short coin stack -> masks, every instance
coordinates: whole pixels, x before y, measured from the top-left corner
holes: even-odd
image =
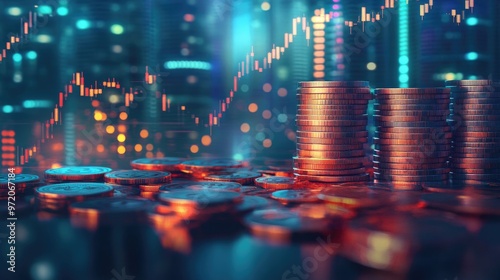
[[[498,185],[500,179],[500,81],[480,80],[464,80],[460,81],[447,81],[446,85],[451,89],[451,102],[450,106],[451,112],[449,119],[453,134],[453,146],[451,162],[452,179],[455,186],[466,185],[486,186],[491,185]]]
[[[369,179],[363,164],[365,157],[364,145],[367,141],[367,105],[371,97],[368,81],[313,81],[311,82],[300,82],[297,95],[298,101],[297,122],[297,155],[294,159],[294,173],[298,180],[302,180],[333,183],[360,182]]]
[[[376,89],[375,118],[376,134],[374,140],[375,147],[374,154],[374,177],[376,183],[390,183],[394,189],[416,190],[428,185],[442,185],[447,184],[449,176],[449,169],[447,165],[451,147],[451,137],[450,128],[446,121],[448,113],[450,90],[445,88],[396,88],[392,89]]]

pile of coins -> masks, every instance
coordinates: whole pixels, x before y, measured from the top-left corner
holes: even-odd
[[[374,138],[374,177],[376,183],[390,183],[394,189],[414,190],[420,189],[426,185],[446,185],[449,178],[449,169],[447,165],[451,147],[451,135],[447,120],[450,92],[447,88],[395,88],[393,89],[376,89],[375,117],[376,134]]]
[[[300,180],[335,183],[356,182],[366,181],[369,177],[364,166],[365,156],[364,145],[367,141],[367,105],[371,97],[370,89],[368,82],[360,81],[316,81],[312,82],[300,82],[297,92],[298,103],[297,120],[297,155],[294,159],[294,175]]]
[[[472,185],[484,186],[499,185],[500,179],[500,81],[482,80],[462,80],[460,81],[447,81],[446,85],[451,89],[450,115],[449,120],[453,134],[453,145],[452,157],[450,161],[452,173],[451,175],[454,186]]]

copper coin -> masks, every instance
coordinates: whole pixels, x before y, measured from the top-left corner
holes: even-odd
[[[297,119],[296,122],[297,126],[316,126],[327,127],[336,126],[334,127],[341,126],[350,126],[348,127],[366,126],[367,124],[367,120],[301,120]]]
[[[376,132],[374,136],[380,140],[413,140],[417,141],[426,140],[432,141],[436,143],[444,142],[448,142],[448,139],[452,138],[452,132],[444,132],[412,133],[406,134],[400,133],[380,132]]]
[[[500,152],[500,147],[496,146],[498,147],[490,148],[482,148],[462,147],[454,147],[453,150],[454,153],[459,153],[472,154],[476,153],[481,154],[487,153],[492,155],[493,156],[498,153]]]
[[[394,110],[396,111],[386,110],[374,110],[374,114],[376,115],[385,116],[389,116],[416,117],[429,117],[442,116],[446,116],[450,113],[449,112],[448,110],[436,111],[402,111]]]
[[[495,174],[500,175],[500,167],[496,167],[498,168],[490,169],[483,169],[465,168],[454,168],[453,171],[454,174]]]
[[[446,116],[429,116],[423,117],[409,116],[405,117],[401,116],[385,116],[375,115],[374,118],[376,122],[418,122],[441,121],[445,121],[447,120]]]
[[[484,98],[464,98],[466,99],[461,98],[457,98],[451,97],[450,100],[450,102],[456,105],[475,104],[498,104],[500,103],[500,99]]]
[[[431,145],[435,145],[437,141],[431,140],[429,136],[428,137],[421,139],[423,138],[405,139],[386,139],[375,137],[374,138],[374,144],[381,145]],[[440,141],[439,140],[439,144],[451,144],[451,139],[444,139]]]
[[[105,174],[104,178],[105,182],[113,184],[128,185],[140,185],[159,184],[171,182],[171,173],[167,172],[155,171],[133,170],[123,170],[119,171],[115,171]]]
[[[368,100],[360,100],[340,99],[333,100],[317,99],[310,99],[302,98],[298,97],[299,101],[301,105],[336,105],[334,106],[341,105],[365,105],[365,107],[368,103]]]
[[[297,120],[306,121],[326,121],[330,120],[343,121],[352,121],[367,120],[367,115],[365,114],[361,114],[356,116],[350,115],[326,115],[328,114],[321,115],[317,114],[317,115],[312,114],[306,115],[299,115],[299,114],[295,116]]]
[[[306,189],[301,189],[299,190],[282,190],[276,191],[272,193],[271,198],[275,199],[283,203],[310,203],[319,201],[319,198],[317,197],[318,193],[317,191],[313,191]]]
[[[409,102],[423,100],[447,99],[451,98],[449,93],[440,94],[442,93],[433,93],[415,94],[411,94],[403,93],[401,94],[375,94],[375,99],[378,100],[384,100],[388,99],[391,100],[399,100],[402,102]]]
[[[500,98],[500,88],[484,87],[476,87],[471,90],[463,88],[452,89],[451,97],[462,99],[483,98],[487,98],[496,99]]]
[[[361,150],[357,151],[356,150],[346,151],[316,151],[298,150],[297,152],[297,156],[299,157],[310,158],[337,158],[335,159],[345,158],[360,157],[365,155],[365,151]]]
[[[414,157],[405,157],[389,156],[391,157],[380,156],[376,154],[373,155],[373,160],[376,161],[383,163],[390,163],[411,164],[417,164],[440,163],[445,163],[447,160],[447,158],[441,158],[429,157],[422,153]]]
[[[310,138],[319,139],[325,138],[332,139],[338,139],[353,138],[355,139],[360,138],[364,138],[368,137],[368,133],[365,128],[365,130],[364,131],[354,132],[318,132],[298,131],[296,132],[297,138],[307,138],[312,139]]]
[[[365,90],[364,93],[362,91],[358,93],[350,93],[338,92],[327,90],[322,91],[317,91],[317,89],[298,89],[296,96],[299,101],[304,100],[368,100],[372,99],[370,92]]]
[[[462,159],[461,159],[457,161],[459,162],[454,162],[453,159],[450,163],[450,167],[454,168],[469,169],[491,169],[498,168],[500,162],[471,162],[467,162]]]
[[[67,166],[69,167],[64,167],[46,170],[44,173],[46,179],[50,180],[61,181],[94,181],[103,180],[105,174],[110,172],[113,170],[107,167],[93,166]]]
[[[354,144],[365,143],[369,142],[367,137],[353,138],[331,138],[327,139],[319,138],[296,137],[296,142],[298,143],[307,144],[311,144],[332,145],[347,145]]]
[[[472,180],[483,181],[496,182],[500,182],[500,174],[467,174],[461,173],[463,174],[452,172],[451,175],[453,179],[464,180]]]
[[[237,171],[239,172],[228,173],[216,174],[212,174],[205,177],[206,180],[217,181],[230,182],[234,182],[238,183],[242,185],[253,184],[255,179],[262,176],[261,173],[257,172],[249,171]]]
[[[298,180],[315,182],[336,183],[357,182],[361,182],[366,181],[369,179],[369,175],[365,173],[366,174],[356,175],[334,176],[328,176],[310,175],[306,175],[296,174],[296,176]]]
[[[406,175],[411,176],[432,175],[438,175],[447,174],[451,171],[450,170],[449,168],[437,168],[421,169],[417,170],[397,169],[390,169],[374,168],[374,171],[380,174],[389,174],[394,176],[398,176],[400,175],[404,176]]]
[[[374,154],[380,157],[388,158],[389,157],[395,157],[404,158],[402,157],[417,159],[433,157],[434,158],[441,158],[441,159],[445,158],[445,159],[449,157],[451,153],[448,151],[443,152],[435,151],[423,152],[419,151],[415,152],[408,152],[390,151],[386,151],[374,150]]]
[[[415,107],[422,106],[440,106],[437,108],[442,108],[443,111],[450,106],[450,100],[448,99],[439,99],[431,100],[433,99],[411,100],[406,100],[386,99],[376,99],[374,103],[374,106],[417,106]]]
[[[304,88],[368,88],[369,86],[369,82],[367,81],[303,81],[305,82],[300,82],[299,81],[298,86]]]
[[[354,110],[352,111],[360,110],[364,110],[366,113],[367,107],[367,105],[322,105],[302,104],[298,104],[297,107],[298,110],[314,110],[317,112],[321,112],[319,111],[326,113],[329,111],[333,111],[340,110],[340,111],[347,110]]]
[[[355,132],[359,132],[366,131],[366,125],[360,126],[322,126],[318,125],[310,126],[298,125],[297,128],[299,131],[312,132],[323,132],[338,133]]]
[[[179,168],[184,172],[190,173],[195,172],[216,171],[223,170],[229,168],[235,168],[242,167],[244,163],[230,159],[196,159],[194,160],[189,160],[184,162],[179,165]]]
[[[180,171],[179,166],[185,159],[181,158],[173,157],[164,157],[162,158],[144,158],[133,160],[131,163],[132,168],[142,170],[164,171],[173,172]]]
[[[497,110],[500,108],[500,104],[457,104],[451,103],[450,105],[450,109],[451,109],[458,110],[456,109],[463,110]]]
[[[465,114],[457,115],[451,114],[448,119],[449,120],[460,122],[463,120],[470,121],[495,121],[495,122],[500,120],[500,115],[473,115]]]
[[[339,98],[343,96],[350,99],[351,98],[355,99],[359,97],[365,98],[371,96],[371,89],[366,87],[362,88],[317,88],[306,87],[302,88],[297,88],[297,93],[301,93],[309,95],[323,95],[328,96],[324,99],[335,98]]]
[[[328,170],[348,170],[355,169],[363,167],[363,163],[351,164],[314,164],[300,163],[296,163],[295,162],[294,167],[298,169],[309,169],[321,171]]]
[[[406,134],[417,133],[431,133],[436,134],[443,133],[451,131],[451,127],[445,126],[447,127],[378,127],[376,128],[377,132],[392,133]]]
[[[165,184],[159,188],[159,192],[168,192],[172,191],[189,189],[192,190],[196,190],[227,191],[231,191],[240,192],[241,184],[234,182],[226,182],[204,181],[188,181],[186,182],[180,182]]]
[[[404,128],[408,127],[415,128],[421,128],[430,127],[434,128],[439,127],[445,127],[448,125],[446,121],[444,119],[440,121],[413,121],[409,122],[387,121],[376,121],[376,126],[385,127],[399,127]]]
[[[139,188],[141,192],[149,192],[154,193],[158,192],[160,187],[164,185],[162,184],[155,184],[151,185],[139,185]]]
[[[426,169],[437,168],[444,168],[448,165],[447,164],[446,162],[433,163],[387,163],[375,161],[373,162],[374,166],[374,169],[378,168],[381,169],[390,169],[409,170],[409,171],[416,170]]]
[[[481,86],[500,86],[500,81],[492,80],[450,80],[445,82],[447,87],[462,87]]]
[[[374,172],[374,178],[377,179],[396,181],[405,182],[429,182],[447,180],[448,178],[448,174],[428,175],[418,175],[414,176],[408,175],[396,175],[384,174],[376,172]]]
[[[203,209],[209,207],[214,207],[222,205],[233,206],[241,202],[242,198],[241,194],[237,192],[217,190],[201,189],[203,190],[195,189],[186,189],[182,190],[178,190],[170,192],[161,192],[158,196],[158,200],[169,205],[187,206],[198,209]]]
[[[465,140],[472,140],[467,138],[475,138],[474,140],[478,139],[482,139],[482,141],[487,142],[491,142],[491,139],[496,140],[500,137],[500,132],[454,132],[453,135],[456,139]],[[481,140],[476,140],[479,141]]]
[[[359,150],[364,150],[363,143],[351,144],[339,145],[341,144],[333,145],[335,144],[330,145],[324,144],[307,144],[297,143],[296,145],[297,149],[301,150],[314,151],[338,151]]]
[[[298,115],[321,115],[319,116],[327,115],[348,116],[353,116],[362,115],[366,114],[367,110],[366,105],[364,109],[352,110],[340,110],[336,109],[330,110],[322,109],[321,111],[310,109],[298,109],[297,112]]]
[[[315,164],[336,165],[347,164],[345,165],[352,164],[362,163],[365,161],[365,157],[358,157],[339,159],[321,159],[305,158],[293,157],[294,161],[294,163],[297,163],[302,164],[300,163],[309,164]]]
[[[365,174],[366,170],[363,166],[362,168],[358,168],[343,170],[313,170],[294,168],[295,175],[296,174],[301,175],[322,176],[331,176],[352,175],[356,175]]]
[[[36,188],[35,191],[35,196],[39,198],[46,199],[69,200],[75,201],[76,200],[82,200],[90,197],[94,197],[113,196],[113,187],[102,183],[90,183],[80,182],[78,183],[65,183],[48,185]]]
[[[264,177],[256,178],[255,181],[255,185],[266,189],[290,189],[295,188],[295,186],[296,182],[294,178],[277,176],[272,176],[274,177]]]
[[[375,103],[374,106],[374,110],[378,110],[383,111],[388,110],[395,111],[393,110],[406,111],[432,111],[430,110],[439,111],[447,111],[449,106],[447,103],[440,104],[426,105],[418,104],[406,105],[408,104],[400,105],[391,105],[379,104]]]
[[[386,94],[390,95],[397,94],[412,94],[416,95],[427,94],[446,94],[450,93],[450,89],[448,88],[441,87],[439,88],[379,88],[375,89],[375,94],[381,94],[379,95]]]

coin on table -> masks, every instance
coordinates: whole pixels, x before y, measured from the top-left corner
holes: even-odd
[[[294,190],[282,190],[276,191],[272,193],[271,198],[275,199],[283,203],[310,203],[319,201],[318,194],[318,193],[319,192],[306,189],[298,189]]]
[[[179,182],[162,185],[159,189],[160,192],[170,192],[176,190],[186,189],[195,190],[202,190],[225,191],[230,191],[239,192],[242,186],[241,184],[234,182],[228,182],[206,181],[190,181],[186,182]]]
[[[243,166],[243,162],[230,159],[196,159],[192,160],[183,161],[179,166],[181,170],[186,173],[201,172],[210,172],[224,170],[230,168],[237,168]]]
[[[173,205],[188,206],[193,208],[202,209],[209,207],[224,205],[228,205],[233,206],[241,202],[242,196],[240,193],[228,191],[217,191],[205,189],[186,189],[184,190],[179,190],[168,192],[161,192],[158,196],[158,200],[169,205]]]
[[[57,168],[46,170],[44,174],[46,180],[61,181],[102,181],[105,175],[113,170],[110,168],[98,166],[68,166],[66,167]]]
[[[243,185],[253,184],[255,179],[262,176],[262,174],[258,172],[250,171],[236,171],[238,172],[226,173],[218,173],[209,175],[204,178],[207,180],[216,181],[231,182],[235,182],[240,184]]]
[[[294,178],[288,177],[274,176],[270,176],[272,177],[264,177],[256,178],[255,181],[255,185],[266,189],[291,189],[295,187],[296,182]]]
[[[98,197],[113,196],[113,187],[110,186],[103,183],[98,183],[76,182],[74,183],[64,183],[48,185],[36,188],[35,191],[35,196],[42,199],[71,200],[82,200],[91,197]]]
[[[106,174],[104,178],[107,183],[126,185],[141,185],[156,184],[167,183],[171,182],[171,173],[169,172],[154,171],[136,170],[122,170],[118,171],[114,171]]]
[[[163,157],[161,158],[144,158],[133,160],[131,163],[132,168],[142,170],[162,171],[175,172],[180,172],[179,165],[186,160],[184,158],[170,157]]]

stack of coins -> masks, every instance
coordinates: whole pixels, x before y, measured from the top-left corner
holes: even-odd
[[[453,147],[451,160],[452,180],[455,186],[467,185],[486,186],[497,185],[500,181],[500,127],[499,123],[500,119],[500,81],[482,80],[464,80],[460,81],[447,81],[446,85],[451,89],[451,102],[450,106],[451,112],[449,120],[453,134]]]
[[[370,89],[368,82],[360,81],[316,81],[312,82],[300,82],[297,96],[298,100],[297,123],[297,155],[294,159],[294,175],[300,180],[334,183],[357,182],[366,181],[369,177],[363,165],[365,158],[364,144],[367,143],[367,105],[371,97]]]
[[[374,140],[375,147],[374,154],[374,177],[376,183],[390,183],[394,189],[417,190],[429,184],[434,185],[446,185],[449,177],[449,169],[447,165],[451,147],[451,137],[450,128],[447,123],[450,90],[445,88],[397,88],[393,89],[376,89],[375,118],[376,134]]]
[[[106,174],[104,177],[105,182],[109,184],[115,184],[129,186],[134,186],[140,188],[141,196],[143,197],[152,199],[157,194],[159,189],[163,184],[172,182],[172,177],[170,172],[139,170],[121,170],[119,171],[114,171]]]

